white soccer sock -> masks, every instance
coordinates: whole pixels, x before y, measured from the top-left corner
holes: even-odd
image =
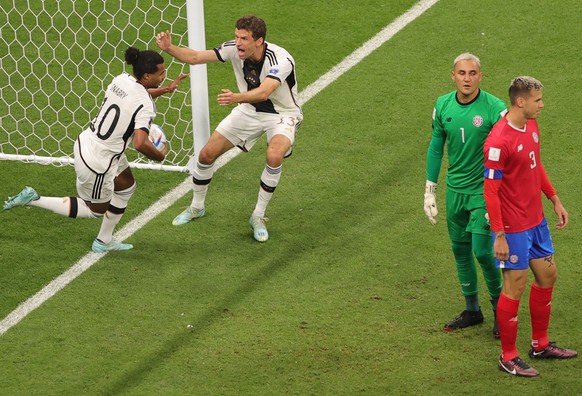
[[[213,176],[213,172],[214,164],[206,165],[207,164],[202,164],[197,160],[193,174],[193,184],[192,188],[193,192],[193,196],[191,204],[191,207],[198,209],[204,208],[205,204],[206,195],[208,190],[208,186]]]
[[[103,215],[91,211],[91,209],[87,206],[86,202],[79,198],[75,197],[46,197],[42,196],[37,200],[30,202],[29,206],[32,206],[48,210],[60,215],[75,218],[93,218],[100,217]]]
[[[255,208],[253,212],[253,216],[265,217],[265,213],[269,202],[272,197],[273,193],[279,182],[281,175],[282,169],[282,165],[278,166],[280,167],[273,168],[266,164],[261,176],[259,192],[257,202]]]
[[[98,239],[105,244],[109,244],[111,241],[113,232],[116,226],[119,222],[124,213],[118,214],[113,213],[108,210],[104,215],[100,230],[97,239]]]
[[[109,209],[105,213],[97,239],[98,239],[105,244],[109,244],[112,239],[113,232],[122,217],[129,200],[136,189],[136,182],[131,187],[125,190],[115,191],[111,200]]]
[[[193,192],[193,198],[191,204],[192,208],[200,209],[204,208],[205,204],[206,195],[208,190],[208,184],[204,185],[199,185],[194,183],[192,188]]]

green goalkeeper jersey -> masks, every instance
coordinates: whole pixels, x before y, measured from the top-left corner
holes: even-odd
[[[449,93],[438,98],[432,115],[432,135],[427,155],[427,180],[437,183],[443,157],[445,141],[447,145],[447,152],[449,165],[446,178],[447,188],[459,193],[472,194],[483,194],[484,172],[483,164],[484,160],[483,148],[485,140],[494,124],[503,117],[506,111],[506,105],[502,100],[480,89],[477,97],[470,103],[462,104],[457,100],[456,91]]]

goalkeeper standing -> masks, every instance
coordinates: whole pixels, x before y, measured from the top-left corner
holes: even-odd
[[[462,293],[465,297],[466,307],[460,315],[444,325],[444,330],[451,331],[483,323],[484,318],[480,307],[478,294],[476,258],[481,267],[494,311],[493,335],[498,339],[499,333],[495,316],[495,310],[502,286],[500,271],[495,266],[488,216],[483,195],[483,148],[485,140],[494,124],[506,113],[505,102],[478,88],[482,77],[479,58],[469,53],[462,53],[453,62],[452,80],[456,85],[456,90],[438,98],[432,115],[432,135],[427,154],[426,185],[424,200],[424,210],[430,222],[436,224],[437,209],[436,202],[436,188],[446,142],[449,165],[446,180],[446,219]]]

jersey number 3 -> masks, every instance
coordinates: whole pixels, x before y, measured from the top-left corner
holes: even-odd
[[[537,166],[535,156],[534,150],[529,153],[529,156],[532,162],[530,165],[530,168],[533,169]]]

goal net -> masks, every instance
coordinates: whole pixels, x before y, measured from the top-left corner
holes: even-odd
[[[155,34],[163,30],[172,30],[174,44],[188,46],[193,36],[188,37],[188,19],[197,14],[202,22],[202,47],[204,47],[203,14],[202,0],[168,0],[164,1],[150,0],[93,1],[89,0],[0,0],[3,12],[0,16],[0,70],[2,74],[0,94],[2,105],[0,116],[0,159],[62,165],[73,164],[73,144],[79,133],[87,127],[99,108],[104,91],[112,78],[125,70],[131,74],[131,66],[124,64],[124,52],[129,46],[159,51],[155,43]],[[174,93],[162,95],[156,99],[158,114],[154,122],[162,127],[170,142],[171,150],[163,164],[152,163],[132,148],[125,151],[133,167],[181,171],[186,171],[189,159],[194,155],[194,130],[192,109],[197,101],[206,102],[202,109],[207,111],[207,87],[205,79],[202,96],[191,91],[192,82],[185,78]],[[164,53],[167,70],[166,85],[182,73],[190,73],[190,67],[174,60]],[[209,119],[207,114],[202,117],[202,125]]]

